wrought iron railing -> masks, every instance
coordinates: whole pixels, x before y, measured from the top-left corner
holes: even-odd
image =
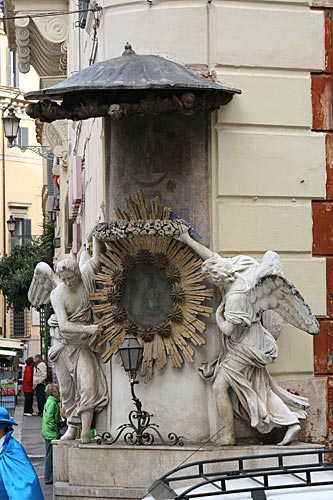
[[[333,455],[333,450],[318,450],[302,451],[218,459],[194,462],[182,465],[170,471],[155,482],[149,489],[149,493],[155,500],[186,500],[221,496],[222,500],[224,495],[238,494],[251,491],[251,498],[255,500],[266,500],[266,491],[317,486],[333,485]],[[250,485],[242,486],[239,480],[245,478],[250,479]],[[323,479],[323,475],[317,473],[331,471],[332,477]],[[260,467],[253,467],[254,461],[260,461]],[[176,493],[174,485],[181,489],[181,493]],[[230,470],[224,470],[230,463]],[[247,466],[247,462],[252,466]]]

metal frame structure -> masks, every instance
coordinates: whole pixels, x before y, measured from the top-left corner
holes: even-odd
[[[131,378],[130,383],[132,399],[137,410],[131,410],[128,416],[128,423],[123,424],[117,428],[118,432],[114,440],[109,432],[105,432],[100,436],[96,440],[98,444],[109,445],[115,444],[124,432],[124,441],[126,444],[151,446],[155,442],[155,438],[159,439],[164,445],[173,446],[183,446],[183,436],[178,436],[173,432],[169,432],[167,439],[163,438],[162,434],[158,430],[158,424],[151,422],[151,418],[153,415],[142,409],[142,404],[140,400],[136,395],[134,390],[134,386],[139,383],[136,379]],[[122,366],[125,366],[124,361]]]
[[[222,496],[234,494],[236,499],[236,494],[250,492],[252,500],[266,500],[266,491],[317,486],[333,485],[333,450],[318,450],[312,451],[304,451],[248,456],[192,462],[178,467],[172,470],[153,483],[148,492],[155,500],[188,500]],[[315,473],[332,471],[332,480],[316,480]],[[309,463],[297,464],[290,464],[293,457],[309,457],[314,459]],[[235,481],[244,478],[252,480],[253,485],[235,488]],[[212,490],[208,492],[199,492],[200,488],[208,485],[212,486]],[[268,466],[262,465],[257,468],[253,468],[253,463],[257,459]],[[225,467],[230,462],[231,470],[218,470],[219,463]],[[177,489],[182,487],[182,493],[177,493],[172,487],[172,483],[177,483]],[[281,479],[278,484],[273,484],[273,478],[277,479],[278,475]],[[252,467],[245,466],[247,461],[252,462]],[[276,465],[270,465],[275,459]],[[186,487],[191,482],[191,486]]]

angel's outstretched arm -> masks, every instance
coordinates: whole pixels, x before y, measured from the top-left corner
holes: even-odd
[[[92,242],[92,257],[98,259],[100,255],[100,254],[105,253],[106,247],[104,242],[100,240],[99,240],[94,236],[93,235]]]
[[[93,237],[92,232],[88,235],[88,241],[92,241],[92,254],[91,258],[87,249],[83,251],[80,256],[80,267],[81,273],[88,275],[92,275],[99,271],[98,270],[100,265],[99,256],[106,251],[106,246],[104,241],[98,240],[94,235]]]
[[[182,224],[179,237],[177,237],[177,239],[187,245],[195,251],[202,259],[206,260],[214,256],[214,253],[209,249],[203,245],[191,238],[188,228]]]

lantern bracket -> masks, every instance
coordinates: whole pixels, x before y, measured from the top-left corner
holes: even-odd
[[[53,159],[54,155],[52,148],[42,145],[41,146],[35,145],[23,145],[12,143],[14,144],[9,144],[9,147],[12,148],[16,147],[20,149],[20,151],[24,153],[27,149],[42,157],[48,160]]]
[[[98,444],[102,444],[111,445],[117,442],[123,433],[124,435],[124,440],[126,444],[139,445],[152,445],[157,437],[162,444],[172,446],[176,445],[183,446],[183,436],[178,436],[172,432],[168,434],[167,439],[164,439],[158,429],[158,424],[151,422],[151,418],[153,415],[142,409],[142,403],[135,393],[134,386],[140,382],[132,378],[131,377],[130,382],[132,399],[137,410],[132,410],[128,415],[128,423],[120,425],[117,430],[118,432],[114,439],[109,432],[104,432],[102,436],[98,436],[96,440]]]

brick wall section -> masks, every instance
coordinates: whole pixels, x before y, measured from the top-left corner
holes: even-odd
[[[313,255],[320,256],[333,256],[333,201],[328,200],[323,202],[315,201],[312,205],[313,227]]]
[[[333,72],[333,1],[330,8],[323,8],[325,15],[325,70],[320,74],[312,74],[312,102],[313,120],[312,127],[313,131],[326,132],[326,171],[327,175],[326,186],[326,199],[313,201],[312,205],[313,221],[313,255],[326,258],[327,292],[327,318],[321,321],[321,333],[314,338],[314,371],[316,375],[327,377],[327,402],[328,406],[327,419],[327,429],[326,444],[332,446],[333,426],[333,295]],[[317,5],[325,5],[318,0]]]

